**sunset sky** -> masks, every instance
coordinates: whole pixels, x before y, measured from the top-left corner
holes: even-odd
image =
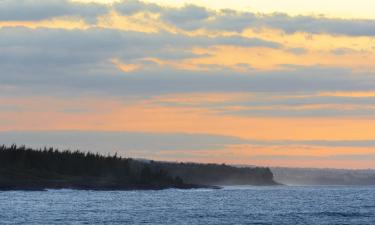
[[[69,1],[65,0],[0,0],[0,144],[23,144],[34,147],[50,146],[106,153],[115,152],[123,156],[161,160],[207,162],[269,166],[355,168],[375,168],[375,1],[371,0],[291,0],[217,1],[150,0],[146,1],[126,0]]]

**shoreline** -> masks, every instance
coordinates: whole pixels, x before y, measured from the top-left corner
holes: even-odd
[[[95,191],[129,191],[140,190],[144,191],[151,190],[149,191],[155,190],[178,189],[182,190],[197,189],[214,189],[212,190],[223,189],[219,186],[209,185],[203,185],[185,184],[187,185],[177,186],[172,185],[170,186],[154,186],[142,185],[120,186],[97,187],[89,186],[71,186],[73,185],[51,186],[46,185],[40,186],[30,186],[24,185],[16,186],[0,187],[0,192],[11,191],[39,191],[58,190],[67,189],[72,190]]]

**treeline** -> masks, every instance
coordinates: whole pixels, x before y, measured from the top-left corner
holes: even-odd
[[[0,188],[31,188],[69,188],[92,189],[135,189],[139,188],[144,189],[156,189],[170,187],[180,187],[182,188],[186,186],[180,177],[171,177],[164,169],[152,169],[147,163],[133,163],[133,159],[118,157],[116,154],[112,156],[105,156],[88,152],[84,153],[79,151],[59,151],[53,148],[47,148],[35,150],[21,146],[14,145],[7,147],[3,145],[0,148]]]
[[[273,174],[269,168],[257,167],[237,167],[231,166],[224,164],[213,164],[191,163],[180,163],[158,162],[151,161],[150,164],[151,167],[157,169],[163,168],[163,169],[168,171],[173,176],[178,176],[182,178],[185,182],[192,183],[204,184],[209,185],[273,185],[277,184],[273,178]]]
[[[214,187],[211,185],[274,185],[273,175],[269,168],[240,168],[221,164],[173,163],[167,162],[143,161],[120,157],[116,154],[106,156],[96,153],[64,150],[63,152],[53,148],[36,149],[36,150],[22,146],[13,145],[9,147],[2,145],[0,148],[0,189],[36,189],[59,188],[119,190],[132,189],[153,189]]]

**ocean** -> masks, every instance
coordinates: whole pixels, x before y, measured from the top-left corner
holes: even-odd
[[[375,224],[375,186],[284,186],[264,187],[234,186],[216,190],[203,189],[187,190],[172,189],[156,191],[88,191],[66,190],[31,191],[14,191],[0,192],[0,224],[154,224],[226,224],[310,224]]]

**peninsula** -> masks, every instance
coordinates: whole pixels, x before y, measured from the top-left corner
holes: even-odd
[[[211,164],[173,163],[157,162],[145,160],[136,160],[129,158],[118,157],[117,154],[105,156],[95,153],[65,150],[64,152],[53,148],[46,148],[37,150],[20,146],[13,145],[9,147],[5,146],[0,146],[0,190],[37,190],[70,188],[71,189],[94,190],[156,190],[170,188],[188,189],[193,188],[219,188],[215,185],[238,185],[242,184],[253,185],[274,185],[273,174],[268,168],[239,168],[225,165]]]

